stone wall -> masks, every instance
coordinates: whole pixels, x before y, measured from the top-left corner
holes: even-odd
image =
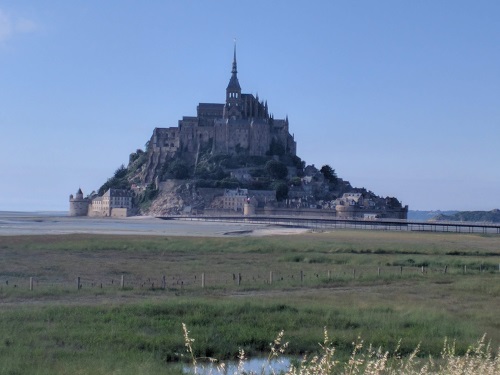
[[[129,212],[127,208],[112,208],[111,211],[111,217],[116,217],[123,218],[129,216]]]
[[[88,211],[89,204],[88,200],[84,199],[72,199],[71,201],[70,199],[69,210],[69,216],[86,216]]]

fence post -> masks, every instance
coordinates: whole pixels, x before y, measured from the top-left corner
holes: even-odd
[[[81,287],[80,281],[80,277],[77,277],[77,289],[79,290]]]
[[[467,270],[467,265],[464,265],[463,269],[463,273],[466,274]]]
[[[124,289],[124,275],[122,274],[121,276],[121,280],[120,285],[121,289]]]
[[[241,273],[238,273],[238,286],[242,285],[241,284],[242,278]]]
[[[273,271],[270,271],[269,278],[269,284],[272,285],[273,281]]]
[[[446,275],[447,271],[448,266],[446,265],[444,269],[444,272]]]
[[[332,271],[328,270],[328,279],[330,282],[331,278],[331,272]]]
[[[30,291],[34,290],[33,289],[33,277],[30,277],[29,283]]]
[[[378,266],[378,270],[377,273],[379,277],[381,273],[381,271],[380,266],[379,268]]]
[[[205,288],[205,273],[202,273],[201,278],[201,284],[202,288]]]
[[[400,274],[402,277],[403,271],[403,266],[400,266]]]
[[[356,271],[357,270],[353,269],[353,279],[357,278],[356,277]]]

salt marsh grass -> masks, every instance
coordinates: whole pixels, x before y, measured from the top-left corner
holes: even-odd
[[[213,357],[225,360],[238,358],[240,348],[250,358],[266,354],[271,335],[285,329],[288,355],[322,359],[326,354],[317,344],[325,326],[332,334],[327,347],[334,350],[337,373],[342,373],[340,363],[348,363],[358,336],[388,352],[387,367],[394,361],[396,348],[401,357],[407,360],[418,346],[415,362],[432,357],[436,366],[447,363],[441,355],[445,336],[455,343],[449,359],[476,358],[474,352],[467,354],[470,344],[486,333],[494,348],[500,345],[498,314],[500,310],[500,237],[463,234],[411,233],[341,230],[333,232],[259,238],[201,238],[83,235],[0,237],[0,374],[141,374],[181,373],[182,367],[171,366],[185,360],[181,323],[186,323],[197,341],[193,348],[195,357]],[[75,277],[81,277],[82,289],[76,289]],[[206,275],[206,288],[201,288],[201,273]],[[34,290],[29,290],[29,277],[34,278]],[[366,360],[360,369],[367,367],[369,353],[363,352]],[[162,275],[166,275],[167,285],[161,288]],[[122,274],[125,279],[125,288],[119,287]]]

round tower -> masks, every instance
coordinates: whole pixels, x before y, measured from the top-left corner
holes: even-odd
[[[80,187],[75,196],[71,194],[69,198],[69,216],[87,216],[88,212],[89,202],[89,200],[84,198],[82,190],[81,191]]]

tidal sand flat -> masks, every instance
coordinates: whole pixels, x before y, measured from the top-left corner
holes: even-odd
[[[164,220],[152,217],[138,216],[118,219],[114,218],[70,217],[64,213],[12,212],[0,212],[0,235],[31,235],[54,234],[81,234],[148,235],[217,237],[218,236],[259,236],[266,235],[304,233],[307,229],[275,226],[263,224],[254,224],[222,222],[211,222],[171,220]]]

